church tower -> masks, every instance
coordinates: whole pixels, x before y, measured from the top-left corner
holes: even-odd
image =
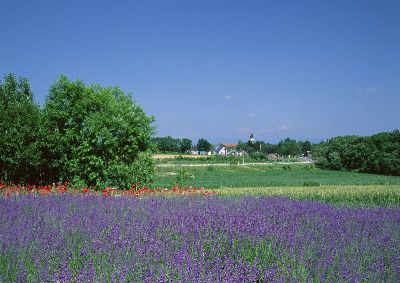
[[[250,144],[251,143],[255,143],[255,140],[252,132],[249,139]]]

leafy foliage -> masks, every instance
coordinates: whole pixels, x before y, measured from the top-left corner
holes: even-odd
[[[278,144],[274,144],[266,143],[262,141],[248,142],[245,143],[241,141],[238,142],[238,149],[244,150],[249,154],[260,160],[268,160],[267,155],[271,153],[279,154],[281,156],[299,156],[301,155],[308,156],[312,149],[312,144],[308,141],[298,141],[288,138],[284,140],[281,140]]]
[[[175,176],[171,181],[171,187],[183,188],[187,183],[187,181],[194,178],[193,174],[188,170],[183,168],[179,168]]]
[[[142,108],[133,101],[131,94],[126,95],[119,88],[111,87],[106,88],[98,85],[86,86],[81,80],[71,81],[63,75],[51,87],[43,109],[39,108],[35,102],[27,79],[17,79],[12,75],[6,75],[4,83],[0,83],[0,127],[3,137],[0,141],[0,160],[1,178],[7,181],[27,182],[36,184],[70,180],[73,184],[81,186],[91,186],[129,188],[132,183],[150,184],[153,171],[153,162],[150,156],[153,146],[151,137],[154,131],[152,124],[153,118],[146,115]]]
[[[62,76],[52,86],[44,108],[45,123],[47,132],[46,146],[49,154],[45,156],[53,170],[63,179],[70,179],[76,182],[84,181],[89,185],[106,186],[129,187],[131,183],[137,182],[148,183],[152,172],[152,164],[149,154],[152,147],[151,140],[153,129],[151,125],[153,118],[146,115],[141,107],[134,103],[130,94],[126,95],[118,88],[105,88],[98,85],[86,86],[81,80],[71,81],[66,76]]]
[[[287,139],[284,140],[279,142],[278,145],[278,153],[285,156],[291,155],[292,156],[296,156],[301,154],[302,152],[301,143],[295,140],[287,138]]]
[[[360,172],[374,173],[390,175],[400,175],[400,132],[396,130],[390,133],[386,132],[377,134],[369,137],[350,136],[336,137],[322,143],[317,147],[314,155],[318,161],[318,167],[336,170],[348,170]]]
[[[198,141],[197,145],[197,149],[200,151],[205,151],[207,152],[211,150],[212,146],[206,139],[202,138],[201,137]]]
[[[154,138],[154,141],[156,146],[156,150],[159,152],[167,153],[165,152],[175,153],[179,152],[180,153],[184,153],[188,150],[192,148],[192,142],[190,139],[186,138],[181,139],[177,138],[174,138],[170,136],[166,136],[168,137],[158,137]]]
[[[190,150],[192,147],[192,140],[191,140],[187,138],[183,138],[180,142],[180,152],[184,153],[185,152],[188,150]]]
[[[7,181],[16,180],[20,180],[26,182],[30,182],[34,180],[40,180],[41,176],[41,158],[39,149],[40,145],[38,140],[39,130],[40,110],[38,106],[34,101],[28,80],[24,78],[17,80],[14,75],[10,74],[4,77],[4,82],[0,83],[0,131],[2,134],[0,141],[0,178]]]

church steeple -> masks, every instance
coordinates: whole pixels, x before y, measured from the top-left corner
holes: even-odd
[[[251,143],[255,143],[255,140],[252,132],[249,139],[250,144]]]

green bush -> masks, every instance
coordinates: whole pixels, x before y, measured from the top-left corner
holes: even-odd
[[[0,131],[2,135],[0,142],[0,178],[6,181],[23,182],[31,183],[41,179],[42,172],[41,165],[40,144],[38,140],[40,133],[40,109],[34,101],[28,80],[24,78],[17,80],[14,75],[10,74],[4,77],[4,82],[0,82]]]
[[[187,186],[187,181],[194,178],[193,174],[189,171],[186,169],[181,168],[179,169],[178,169],[177,173],[173,179],[172,177],[171,183],[171,187],[176,187],[181,188],[185,187],[186,184]]]
[[[149,154],[152,148],[151,137],[154,130],[152,126],[153,118],[146,115],[142,108],[133,101],[130,94],[126,95],[118,88],[105,88],[98,85],[86,86],[81,80],[71,81],[66,76],[62,76],[52,85],[43,110],[44,120],[44,131],[43,135],[46,152],[44,158],[49,165],[49,170],[53,175],[47,177],[57,179],[57,178],[83,181],[90,186],[112,186],[120,188],[129,188],[132,183],[150,184],[153,164]]]
[[[96,85],[86,86],[81,80],[71,81],[63,75],[52,85],[43,110],[35,103],[27,79],[17,79],[12,74],[5,76],[4,82],[0,82],[0,130],[2,134],[0,141],[0,178],[6,181],[38,184],[68,180],[75,186],[111,186],[121,188],[130,188],[131,184],[150,185],[154,167],[150,154],[153,148],[152,137],[154,130],[152,123],[154,119],[146,115],[142,108],[134,102],[130,94],[126,95],[118,88],[106,88]]]

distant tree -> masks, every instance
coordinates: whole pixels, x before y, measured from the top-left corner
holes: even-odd
[[[157,137],[153,140],[155,141],[157,150],[160,152],[166,153],[167,152],[180,152],[181,150],[181,141],[180,139],[176,139],[170,136],[166,136],[168,137]]]
[[[265,143],[261,141],[257,141],[251,142],[249,140],[248,145],[252,147],[254,151],[259,153],[260,152],[261,152],[265,145]]]
[[[197,146],[197,150],[202,151],[207,151],[207,152],[211,150],[212,145],[205,139],[204,138],[200,138],[198,141]]]
[[[187,152],[186,151],[191,149],[192,147],[192,140],[191,140],[187,138],[183,138],[180,142],[180,151],[183,153]]]
[[[302,154],[305,156],[308,156],[312,149],[312,145],[310,141],[301,141],[303,142],[299,142],[301,147]]]
[[[255,152],[255,151],[251,143],[247,142],[238,141],[238,144],[237,149],[239,150],[243,150],[247,152],[249,154]]]
[[[316,158],[318,167],[337,170],[347,170],[361,172],[376,173],[390,175],[400,175],[400,134],[398,130],[392,132],[380,133],[369,137],[347,136],[334,137],[313,147],[313,156]]]
[[[13,74],[9,74],[4,77],[4,82],[0,82],[0,131],[2,135],[0,142],[0,179],[8,181],[16,181],[36,183],[40,180],[41,168],[40,143],[38,139],[40,134],[40,110],[38,106],[34,101],[28,80],[24,78],[17,79]]]
[[[278,151],[278,146],[275,144],[265,143],[264,147],[263,148],[263,152],[267,154],[273,153],[277,153]]]
[[[302,151],[301,146],[296,140],[293,140],[289,138],[282,140],[278,143],[278,153],[285,156],[292,155],[290,156],[295,156],[300,155]]]

